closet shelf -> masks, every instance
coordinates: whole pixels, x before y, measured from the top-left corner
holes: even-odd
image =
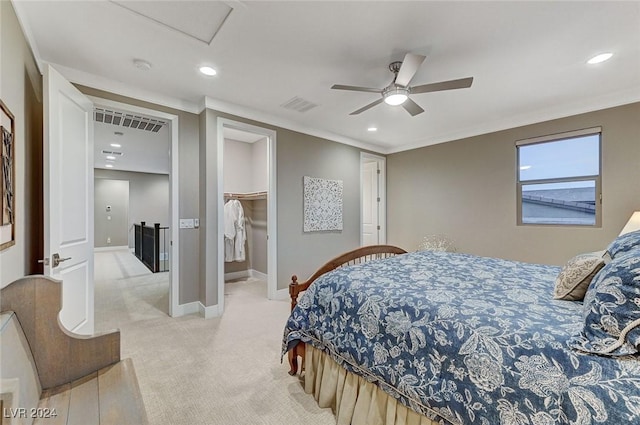
[[[267,191],[262,191],[258,192],[238,193],[224,192],[224,200],[234,199],[241,200],[256,200],[267,199]]]

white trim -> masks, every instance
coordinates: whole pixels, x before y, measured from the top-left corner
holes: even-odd
[[[173,317],[181,316],[181,308],[179,302],[179,289],[180,283],[179,276],[179,250],[180,246],[179,241],[179,133],[179,117],[176,115],[147,108],[140,107],[120,102],[93,96],[87,96],[95,105],[148,115],[170,121],[171,135],[171,168],[169,176],[170,180],[170,209],[169,216],[171,232],[170,259],[170,281],[169,304],[169,315]]]
[[[226,282],[232,280],[247,278],[253,278],[263,280],[268,280],[268,275],[254,269],[246,269],[248,270],[243,270],[235,272],[224,273],[224,281]]]
[[[189,303],[177,305],[172,316],[173,317],[179,317],[187,315],[197,314],[205,319],[209,319],[221,316],[221,314],[218,305],[215,305],[206,307],[199,301],[195,301]]]
[[[129,250],[129,246],[107,246],[105,247],[94,247],[94,252],[103,252],[121,250],[125,250],[125,249]]]
[[[561,140],[583,136],[600,134],[602,131],[602,127],[593,127],[591,128],[582,129],[552,134],[550,134],[531,138],[516,140],[515,146],[521,146]]]
[[[219,304],[217,305],[207,306],[205,307],[202,303],[198,302],[199,306],[199,312],[202,317],[206,319],[209,319],[221,316],[221,311],[219,308]]]
[[[30,46],[37,67],[40,74],[44,74],[44,65],[36,42],[28,20],[26,17],[27,13],[24,11],[23,6],[24,1],[11,0],[14,9],[20,26],[29,46]]]
[[[268,275],[254,269],[250,269],[249,272],[250,277],[257,279],[264,280],[268,280]]]
[[[247,278],[251,276],[250,270],[243,270],[241,271],[225,273],[224,274],[224,281],[226,282],[232,280]]]
[[[276,153],[277,133],[273,130],[225,118],[218,117],[217,124],[217,171],[218,185],[217,189],[218,209],[218,221],[217,225],[218,235],[224,235],[224,187],[223,183],[224,177],[224,127],[227,127],[262,135],[268,138],[268,172],[269,178],[267,204],[267,239],[267,266],[268,272],[267,279],[268,299],[275,299],[277,292],[277,162]],[[224,310],[224,283],[224,258],[224,238],[218,238],[218,297],[221,315]]]
[[[290,297],[288,288],[283,288],[285,289],[278,289],[275,293],[274,297],[270,299],[275,300],[286,300],[290,299]]]
[[[198,301],[188,303],[184,304],[178,304],[173,312],[172,317],[179,317],[191,314],[200,314],[200,307],[202,304]]]
[[[362,172],[364,163],[373,161],[377,162],[380,172],[378,180],[378,193],[380,200],[378,215],[378,223],[380,227],[379,236],[379,244],[386,244],[386,177],[386,159],[385,157],[365,152],[361,152],[360,155],[360,246],[363,246],[363,221],[362,217],[363,209],[363,187]]]
[[[200,106],[201,110],[209,109],[234,115],[244,118],[264,123],[270,126],[275,126],[294,131],[321,138],[347,145],[380,153],[384,153],[386,149],[381,146],[357,140],[334,133],[319,129],[314,128],[286,119],[241,105],[215,99],[205,96]]]
[[[201,110],[197,103],[187,101],[170,96],[161,94],[133,86],[89,73],[64,66],[59,64],[51,63],[65,78],[74,83],[124,96],[183,111],[195,114],[199,114]]]
[[[395,147],[389,147],[384,153],[391,154],[471,137],[489,134],[500,131],[513,129],[524,126],[582,114],[634,103],[640,101],[640,87],[637,87],[603,95],[586,101],[582,100],[569,104],[560,104],[529,113],[501,119],[472,126],[447,134],[438,135],[425,139]]]

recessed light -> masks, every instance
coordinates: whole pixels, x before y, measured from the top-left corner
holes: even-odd
[[[112,168],[115,166],[112,164],[106,164],[105,167],[108,168]]]
[[[613,56],[613,53],[608,52],[606,53],[598,54],[587,61],[588,64],[596,64],[601,63],[609,59]]]
[[[530,165],[522,165],[524,166],[520,166],[520,170],[527,170],[533,167]]]
[[[115,143],[111,143],[110,146],[112,147],[119,148],[122,146],[119,144]]]
[[[217,71],[211,67],[207,66],[203,66],[199,68],[199,69],[201,73],[207,76],[213,76],[217,74]]]
[[[106,159],[111,160],[115,160],[116,158],[117,157],[113,156],[109,155],[111,156],[106,156]]]
[[[119,131],[115,131],[114,134],[114,135],[119,136],[123,136],[124,134],[124,133]]]
[[[367,130],[367,131],[372,132],[376,132],[378,130],[377,127],[369,127]]]

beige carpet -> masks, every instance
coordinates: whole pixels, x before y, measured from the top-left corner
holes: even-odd
[[[288,364],[280,362],[281,339],[289,308],[288,301],[270,301],[266,299],[266,282],[254,279],[226,284],[224,317],[206,320],[196,316],[187,316],[175,319],[168,317],[168,273],[152,274],[127,250],[96,253],[96,331],[120,327],[122,342],[122,357],[133,358],[150,424],[195,425],[248,425],[252,424],[275,425],[299,424],[310,425],[336,425],[331,410],[319,408],[311,395],[305,394],[298,379],[287,374]]]

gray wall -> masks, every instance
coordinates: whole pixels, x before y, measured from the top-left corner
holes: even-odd
[[[94,182],[94,247],[122,246],[129,246],[128,230],[129,204],[129,182],[125,180],[113,180],[96,178]],[[107,205],[109,209],[107,212]]]
[[[11,2],[0,1],[0,97],[15,117],[15,193],[16,207],[15,245],[0,251],[0,288],[27,274],[41,272],[42,268],[38,266],[37,260],[43,256],[42,213],[42,79],[38,71],[30,49],[20,27]]]
[[[124,245],[134,248],[134,224],[144,221],[151,226],[155,223],[159,223],[164,227],[170,227],[169,219],[170,209],[169,196],[170,192],[169,175],[163,174],[146,173],[103,169],[95,169],[94,174],[96,182],[100,179],[125,180],[129,182],[129,211],[127,225],[128,240]],[[98,206],[96,202],[96,218],[98,211]],[[104,211],[104,206],[99,207]]]
[[[577,253],[603,249],[619,232],[634,210],[640,210],[640,107],[637,103],[479,136],[394,154],[387,156],[388,212],[388,242],[414,251],[425,235],[443,234],[453,239],[457,251],[538,263],[561,264]],[[515,140],[585,128],[602,126],[602,185],[603,199],[601,228],[537,226],[516,226],[516,152],[514,144]]]
[[[360,183],[360,149],[297,132],[207,109],[201,115],[201,134],[206,130],[207,138],[201,138],[201,180],[207,183],[201,194],[201,205],[206,195],[206,217],[201,213],[201,224],[208,228],[217,224],[217,204],[222,201],[210,196],[216,193],[217,181],[215,176],[208,173],[216,168],[217,121],[219,117],[247,123],[276,131],[277,135],[277,209],[278,289],[285,289],[290,282],[291,275],[296,274],[302,279],[309,276],[330,258],[359,245],[360,237],[359,187]],[[303,175],[328,179],[344,180],[343,232],[303,233],[303,201]],[[204,279],[207,306],[217,304],[217,271],[213,259],[217,257],[217,249],[208,249],[206,261],[201,262],[200,272]],[[217,235],[215,230],[203,232],[201,228],[202,244],[217,244]]]
[[[179,215],[183,218],[193,218],[198,217],[199,209],[200,178],[199,171],[199,119],[198,115],[103,91],[83,86],[77,86],[85,94],[176,115],[179,117],[179,207]],[[179,298],[179,303],[183,304],[198,301],[200,284],[199,265],[200,238],[198,229],[180,229]]]

